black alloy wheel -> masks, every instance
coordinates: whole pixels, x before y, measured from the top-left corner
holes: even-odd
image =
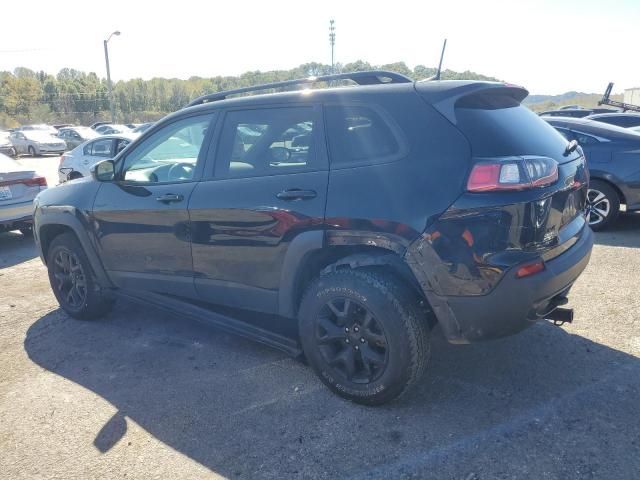
[[[330,365],[345,379],[351,382],[362,384],[374,382],[383,374],[388,361],[387,340],[382,326],[368,309],[356,302],[348,298],[335,298],[328,301],[320,311],[316,331],[316,338],[325,361]]]
[[[55,280],[53,287],[56,291],[58,298],[63,300],[73,310],[81,309],[85,303],[87,298],[87,285],[85,273],[79,258],[75,253],[65,249],[60,249],[56,254],[54,258],[53,271],[53,276]]]

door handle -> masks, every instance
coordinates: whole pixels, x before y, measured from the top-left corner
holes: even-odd
[[[168,193],[163,195],[156,198],[156,200],[160,202],[165,203],[181,202],[184,198],[184,196],[179,194],[172,194]]]
[[[289,190],[284,190],[275,195],[276,197],[282,200],[298,200],[311,199],[316,197],[317,195],[316,191],[312,190],[292,189],[287,189]]]

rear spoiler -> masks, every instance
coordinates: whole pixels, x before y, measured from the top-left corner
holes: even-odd
[[[419,94],[451,122],[456,124],[455,107],[471,108],[494,109],[518,106],[529,93],[525,88],[516,85],[496,82],[455,82],[460,84],[452,87],[452,82],[431,82],[427,83],[416,83],[416,89]]]

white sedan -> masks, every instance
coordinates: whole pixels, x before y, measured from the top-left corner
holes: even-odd
[[[72,150],[63,154],[60,158],[60,163],[58,169],[60,183],[90,175],[90,171],[91,167],[102,160],[109,159],[114,157],[138,136],[137,134],[127,133],[126,134],[108,135],[101,136],[83,143]]]
[[[0,232],[19,229],[23,234],[27,235],[31,233],[31,229],[33,210],[33,201],[38,193],[47,187],[47,183],[44,177],[36,175],[35,171],[26,169],[15,160],[0,153]]]

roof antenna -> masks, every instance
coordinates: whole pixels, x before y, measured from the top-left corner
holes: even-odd
[[[420,80],[421,82],[426,81],[440,80],[441,76],[441,69],[444,55],[447,42],[447,39],[444,39],[444,41],[442,49],[438,67],[436,73],[432,76],[422,80]]]
[[[435,75],[435,80],[440,80],[441,74],[441,69],[444,55],[446,47],[447,41],[445,37],[442,49],[439,63],[437,71]]]

